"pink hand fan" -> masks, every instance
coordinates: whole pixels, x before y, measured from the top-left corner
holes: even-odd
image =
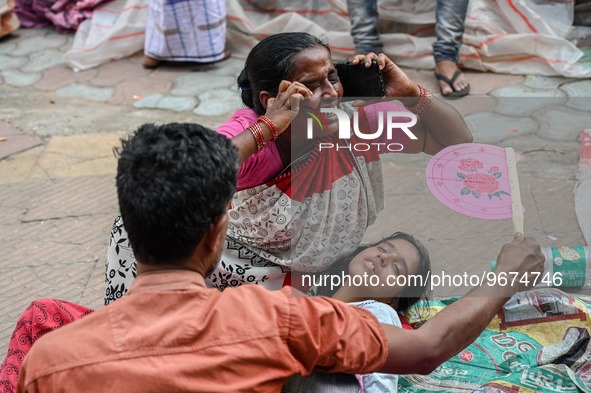
[[[498,146],[470,143],[450,146],[437,153],[430,161],[427,167],[426,174],[427,183],[434,196],[445,205],[455,211],[470,217],[489,220],[514,218],[515,230],[523,233],[523,209],[521,203],[515,163],[520,159],[519,155],[515,154],[512,148],[505,149]],[[513,168],[509,169],[508,164]]]

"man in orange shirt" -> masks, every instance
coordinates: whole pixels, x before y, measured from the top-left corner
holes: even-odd
[[[314,370],[363,374],[377,371],[393,373],[428,373],[472,342],[504,303],[519,288],[506,286],[476,288],[470,295],[453,303],[420,328],[412,331],[379,324],[371,312],[330,298],[293,296],[290,288],[272,292],[256,285],[228,288],[222,292],[206,288],[203,277],[215,267],[221,253],[229,220],[226,211],[235,189],[238,164],[237,154],[229,139],[196,124],[168,124],[163,126],[143,125],[123,145],[118,163],[117,186],[121,214],[138,262],[138,275],[127,295],[79,320],[45,335],[33,345],[22,366],[16,392],[115,391],[136,392],[235,392],[242,391],[277,392],[291,374],[307,374]],[[496,273],[514,271],[524,274],[542,269],[544,259],[536,242],[517,234],[513,242],[504,246],[497,260]]]

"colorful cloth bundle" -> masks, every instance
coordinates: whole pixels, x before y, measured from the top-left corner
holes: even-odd
[[[475,342],[427,376],[415,375],[400,376],[398,392],[508,392],[591,392],[591,312],[587,304],[556,289],[542,289],[518,293],[511,298]],[[420,305],[409,311],[408,316],[412,324],[420,324],[419,315],[432,315],[458,298],[453,298]]]
[[[23,27],[32,27],[36,28],[41,27],[55,26],[58,32],[63,33],[73,33],[83,21],[92,17],[93,11],[97,6],[111,0],[61,0],[57,1],[37,0],[15,0],[16,7],[15,12],[20,20]]]

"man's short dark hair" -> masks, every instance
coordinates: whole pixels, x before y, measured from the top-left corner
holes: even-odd
[[[121,215],[137,260],[146,264],[179,264],[192,254],[215,218],[226,211],[230,200],[236,188],[238,161],[236,149],[228,138],[197,124],[170,123],[158,126],[151,124],[142,125],[128,140],[122,140],[122,148],[118,151],[119,155],[116,182]]]

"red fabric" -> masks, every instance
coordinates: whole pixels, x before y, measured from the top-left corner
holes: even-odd
[[[399,316],[401,323],[401,327],[408,330],[414,330],[413,328],[405,316],[399,314]]]
[[[20,317],[11,338],[8,349],[7,355],[0,367],[0,390],[4,393],[10,393],[15,392],[20,369],[25,356],[38,338],[49,332],[72,322],[92,312],[93,310],[76,304],[56,299],[39,299],[30,304]]]
[[[351,155],[333,148],[320,153],[318,143],[322,142],[336,145],[345,145],[336,133],[322,138],[318,138],[310,143],[314,150],[309,158],[303,162],[293,166],[293,171],[288,172],[281,176],[273,178],[283,167],[275,142],[269,142],[266,148],[252,155],[240,166],[237,185],[238,191],[264,184],[276,186],[289,197],[300,201],[314,193],[321,193],[331,189],[334,181],[352,172],[355,165],[351,160]],[[380,154],[388,152],[384,145],[395,144],[407,145],[410,139],[401,129],[393,133],[391,140],[386,137],[387,113],[394,111],[401,112],[409,111],[388,102],[373,104],[366,107],[359,108],[359,131],[369,134],[377,131],[381,116],[383,132],[377,139],[373,140],[360,139],[354,132],[349,142],[353,144],[360,143],[379,143],[381,147],[372,146],[367,152],[361,147],[353,152],[355,156],[364,156],[366,163],[380,161]],[[227,122],[217,128],[217,132],[230,138],[235,137],[258,120],[258,116],[252,109],[238,109]],[[392,120],[404,123],[409,119],[402,117],[397,117]],[[292,191],[292,176],[295,186]],[[312,161],[314,165],[307,165]],[[293,190],[296,195],[292,196]]]
[[[312,151],[307,159],[292,165],[292,170],[282,176],[265,183],[269,186],[274,185],[291,198],[297,201],[303,201],[306,197],[332,190],[335,181],[354,172],[355,164],[351,154],[345,147],[345,141],[340,139],[338,132],[327,136],[315,139],[311,144]],[[364,157],[366,164],[379,161],[380,155],[390,152],[385,145],[398,144],[405,147],[411,139],[401,130],[397,130],[392,134],[392,138],[388,139],[386,129],[388,113],[393,111],[408,112],[407,110],[389,103],[379,103],[358,109],[358,130],[365,134],[370,134],[378,130],[379,118],[382,117],[382,134],[374,140],[366,140],[359,137],[354,132],[348,142],[353,148],[353,155],[357,157]],[[404,117],[394,117],[392,121],[396,122],[405,123],[408,119]],[[332,144],[333,148],[320,150],[320,143]],[[350,121],[352,128],[354,120]],[[398,147],[393,145],[392,149]]]

